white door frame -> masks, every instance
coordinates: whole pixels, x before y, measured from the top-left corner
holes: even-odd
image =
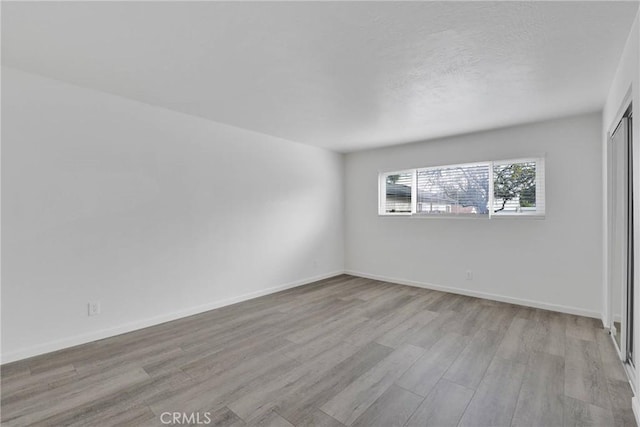
[[[611,180],[612,147],[611,140],[612,136],[625,119],[631,110],[631,87],[615,119],[607,133],[606,148],[603,153],[606,157],[603,162],[605,169],[603,176],[605,195],[604,200],[606,204],[602,214],[606,217],[603,243],[605,252],[604,256],[605,264],[604,269],[605,289],[604,296],[605,300],[603,305],[604,313],[604,326],[609,328],[612,333],[611,338],[620,358],[624,365],[635,395],[637,373],[634,366],[627,362],[627,291],[622,292],[621,330],[620,346],[615,339],[614,312],[612,294],[613,289],[611,281],[612,275],[612,243],[613,237],[610,232],[613,224],[613,219],[611,215],[611,191],[613,184]],[[634,314],[634,322],[636,326],[633,331],[634,335],[634,349],[638,349],[637,344],[638,328],[635,313]],[[638,294],[635,284],[639,282],[634,281],[634,309],[637,309]],[[627,164],[633,165],[631,170],[637,174],[639,172],[634,168],[636,159],[628,159]],[[638,231],[638,222],[634,220],[634,231]],[[638,192],[639,188],[634,188],[634,199]],[[632,130],[627,123],[628,131],[630,135]],[[635,216],[636,212],[632,207],[631,214]],[[637,141],[633,140],[633,145],[637,145]],[[627,256],[628,261],[634,261]],[[628,272],[624,271],[625,278]],[[633,152],[634,158],[637,153]],[[633,201],[637,204],[638,200]]]

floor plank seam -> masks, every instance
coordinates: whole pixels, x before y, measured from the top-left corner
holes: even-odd
[[[290,420],[281,414],[277,409],[273,409],[272,411],[282,418],[288,422],[292,425],[294,426],[297,425]]]
[[[345,426],[346,427],[350,427],[335,418],[331,415],[329,414],[324,410],[323,410],[321,406],[316,409],[318,410],[331,418],[340,424]]]
[[[459,427],[463,419],[465,414],[474,398],[476,394],[476,390],[474,390],[472,395],[471,397],[465,406],[465,408],[462,412],[459,419],[457,424],[455,425],[458,427]]]
[[[526,368],[525,369],[525,373],[521,382],[520,385],[518,392],[518,396],[512,413],[509,425],[513,426],[514,419],[518,405],[522,392],[523,387],[525,383],[526,374],[528,370],[530,367],[531,360],[532,358],[532,354],[529,354],[527,358]]]

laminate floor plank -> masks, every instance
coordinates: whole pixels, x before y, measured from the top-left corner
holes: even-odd
[[[385,296],[385,298],[378,298],[377,300],[371,301],[363,306],[363,316],[369,319],[380,319],[386,317],[384,316],[393,315],[401,310],[404,306],[412,302],[414,298],[412,294],[402,293],[403,294]]]
[[[516,315],[517,318],[527,319],[530,320],[537,321],[544,317],[548,311],[537,308],[529,307],[520,307]]]
[[[536,333],[538,325],[537,322],[519,317],[515,317],[512,322],[500,344],[495,355],[504,359],[517,360],[526,363],[532,352],[536,350]]]
[[[499,333],[485,329],[480,329],[471,339],[469,343],[443,376],[447,380],[472,389],[476,389],[483,377],[493,358],[502,337]]]
[[[428,349],[448,333],[450,323],[459,322],[459,313],[452,311],[444,311],[439,312],[438,316],[427,325],[415,332],[409,337],[406,340],[407,343],[423,348]]]
[[[479,303],[477,299],[472,299],[470,301],[465,299],[464,309],[458,312],[454,310],[451,310],[458,313],[458,315],[454,321],[444,324],[443,332],[450,333],[456,333],[461,335],[472,336],[481,328],[486,326],[485,319],[489,316],[490,308],[487,307]]]
[[[245,427],[246,423],[232,411],[228,407],[224,407],[210,414],[210,421],[209,425],[224,427]]]
[[[50,418],[58,413],[68,411],[80,406],[96,401],[119,390],[128,388],[149,378],[142,368],[131,371],[124,371],[116,375],[105,377],[100,382],[91,377],[89,381],[84,381],[81,385],[65,388],[63,392],[59,390],[51,390],[44,396],[39,396],[12,404],[3,406],[2,415],[4,420],[2,424],[7,426],[20,425],[27,425]]]
[[[565,369],[565,395],[609,410],[611,406],[608,388],[607,381],[594,333],[594,341],[587,341],[567,335],[566,344]]]
[[[106,339],[0,366],[1,418],[2,426],[160,426],[163,411],[210,415],[210,425],[240,427],[250,425],[343,427],[353,425],[503,425],[558,426],[563,425],[636,426],[630,404],[632,393],[610,338],[598,320],[346,275],[339,276]]]
[[[161,373],[178,369],[183,370],[224,370],[230,365],[235,365],[257,353],[263,354],[267,354],[291,343],[283,338],[266,335],[265,337],[257,338],[251,338],[246,341],[241,341],[235,345],[231,345],[228,347],[217,346],[211,349],[207,348],[200,351],[184,351],[176,352],[173,357],[156,360],[149,360],[149,364],[145,362],[142,366],[151,377]]]
[[[316,324],[295,332],[286,336],[287,340],[297,343],[305,343],[327,334],[331,334],[333,332],[342,330],[367,321],[368,319],[363,316],[360,312],[355,311],[346,315],[342,314],[337,315]]]
[[[537,352],[531,356],[519,394],[516,408],[512,422],[512,426],[557,426],[562,425],[564,417],[563,403],[564,391],[564,357],[541,352]]]
[[[437,313],[436,313],[425,310],[417,313],[390,330],[389,330],[375,340],[377,342],[388,347],[397,348],[403,344],[407,344],[407,339],[413,335],[417,331],[422,329],[430,322],[437,317]]]
[[[37,425],[60,426],[74,426],[78,427],[108,425],[126,425],[133,426],[147,422],[156,418],[154,413],[145,405],[132,406],[112,403],[119,398],[115,396],[111,399],[106,399],[102,402],[96,402],[82,409],[76,408],[68,412],[55,415],[35,424]]]
[[[23,362],[17,363],[4,364],[0,366],[0,377],[2,381],[2,385],[13,380],[18,380],[22,378],[30,376],[31,372],[28,363]]]
[[[300,365],[300,363],[285,356],[283,349],[272,352],[264,358],[258,355],[240,363],[232,368],[224,371],[214,373],[207,371],[195,374],[186,372],[191,376],[191,380],[175,388],[163,390],[147,400],[152,411],[158,415],[165,411],[174,411],[178,409],[186,411],[217,410],[253,390],[259,389],[274,380]]]
[[[463,414],[474,394],[474,391],[470,389],[443,379],[439,381],[431,392],[410,418],[406,424],[407,427],[454,427],[458,425]]]
[[[516,360],[503,359],[499,357],[495,357],[478,387],[459,424],[460,427],[491,426],[497,427],[510,425],[516,406],[518,397],[526,369],[526,364]]]
[[[564,427],[594,427],[615,426],[615,421],[612,411],[595,405],[590,404],[581,400],[565,396],[564,401]]]
[[[632,391],[629,382],[625,380],[608,379],[609,391],[612,407],[612,411],[616,426],[635,426],[635,419],[631,405],[628,396]]]
[[[546,311],[537,319],[537,326],[534,334],[532,348],[536,349],[541,352],[564,357],[565,353],[566,319],[566,315],[563,314]]]
[[[452,294],[441,292],[438,297],[433,299],[430,304],[428,304],[426,308],[430,311],[440,312],[447,311],[457,311],[452,309],[452,307],[456,307],[459,301],[463,298],[461,295]]]
[[[357,352],[358,348],[346,342],[342,342],[312,358],[259,388],[250,391],[228,405],[231,410],[246,421],[262,416],[265,411],[274,409],[280,399],[284,399],[288,396],[296,393],[304,384],[302,380],[312,382],[320,380],[332,367],[348,358]]]
[[[602,325],[595,319],[578,316],[566,316],[566,336],[576,338],[583,340],[596,342],[596,334],[597,330],[602,328]]]
[[[278,413],[296,425],[308,418],[308,414],[315,412],[313,408],[319,408],[366,372],[372,368],[391,353],[393,349],[372,342],[359,350],[352,356],[335,366],[321,378],[314,382],[305,381],[303,387],[293,396],[284,402],[280,402],[277,407]]]
[[[437,342],[410,368],[398,379],[397,384],[402,387],[422,397],[426,397],[451,365],[457,358],[462,350],[468,344],[470,337],[450,333],[445,335]]]
[[[425,351],[421,348],[409,345],[405,345],[392,353],[352,383],[321,407],[324,412],[346,425],[350,425],[380,397]]]
[[[417,408],[422,402],[424,398],[397,386],[392,386],[383,393],[352,425],[359,427],[403,427],[408,420]]]
[[[196,379],[216,376],[220,373],[243,370],[245,366],[252,366],[260,363],[263,357],[273,357],[272,361],[286,357],[286,352],[295,350],[300,351],[301,346],[295,344],[285,339],[273,339],[266,344],[255,347],[261,353],[255,353],[249,350],[242,353],[242,356],[236,357],[206,357],[178,366],[180,369],[191,377]]]
[[[612,342],[612,338],[610,334],[604,330],[599,332],[596,337],[598,348],[605,370],[605,372],[608,378],[623,381],[627,381],[627,377],[619,356],[615,347]]]
[[[355,345],[362,345],[376,340],[403,323],[416,314],[419,306],[414,302],[408,302],[398,310],[387,313],[385,317],[381,319],[373,319],[360,325],[355,329],[351,333],[346,339]],[[406,337],[406,341],[411,341],[410,337]]]
[[[1,404],[4,406],[16,401],[19,401],[34,395],[45,392],[50,388],[50,384],[67,378],[77,378],[77,373],[74,366],[70,364],[34,375],[28,375],[12,378],[12,380],[3,382],[1,390]]]
[[[502,303],[491,301],[492,305],[486,305],[485,300],[481,300],[483,305],[487,307],[487,312],[484,319],[483,328],[498,332],[500,334],[505,334],[521,307],[510,304]],[[564,334],[561,338],[564,339]]]
[[[316,410],[311,410],[300,420],[294,424],[297,427],[345,427],[343,424],[318,409],[314,409]]]
[[[295,427],[289,422],[281,416],[275,411],[272,411],[247,424],[250,427]]]
[[[462,295],[457,295],[453,303],[449,307],[450,310],[462,313],[467,313],[473,307],[481,305],[478,299],[473,297]]]

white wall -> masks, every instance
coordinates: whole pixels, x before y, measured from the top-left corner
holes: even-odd
[[[633,104],[634,116],[632,132],[633,144],[634,216],[634,240],[637,249],[640,242],[640,190],[640,119],[639,115],[640,97],[640,11],[636,18],[623,52],[603,110],[603,127],[601,148],[603,153],[603,188],[607,189],[607,145],[609,133],[620,119],[621,114],[631,100]],[[634,330],[634,342],[640,344],[640,330],[637,319],[640,319],[640,296],[638,291],[640,282],[640,250],[635,249],[634,272],[635,293],[634,316],[636,323]],[[603,320],[607,327],[609,316],[608,310],[609,306],[608,289],[606,285],[608,273],[606,267],[607,218],[605,209],[603,216],[603,241],[605,245],[605,250],[603,256],[603,285],[602,289],[605,306],[603,313]],[[636,419],[640,424],[640,403],[636,396],[631,400]],[[640,370],[636,370],[635,384],[640,384]],[[638,345],[636,344],[636,355]]]
[[[395,147],[347,154],[345,163],[346,195],[346,270],[356,274],[458,291],[464,293],[599,317],[601,312],[602,239],[601,132],[601,114],[595,113],[586,115]],[[527,219],[462,219],[391,217],[377,216],[377,172],[398,170],[416,167],[536,156],[546,153],[546,216],[545,220]],[[474,280],[466,281],[466,270],[472,270]]]
[[[343,155],[189,116],[2,67],[2,358],[5,362],[164,321],[293,284],[298,284],[343,271]],[[87,301],[101,301],[102,315],[87,317]]]

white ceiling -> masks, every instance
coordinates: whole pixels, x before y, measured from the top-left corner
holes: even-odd
[[[457,134],[601,109],[638,5],[637,2],[283,2],[279,3],[143,2],[86,2],[2,3],[2,60],[5,65],[251,130],[340,151],[348,151]]]

